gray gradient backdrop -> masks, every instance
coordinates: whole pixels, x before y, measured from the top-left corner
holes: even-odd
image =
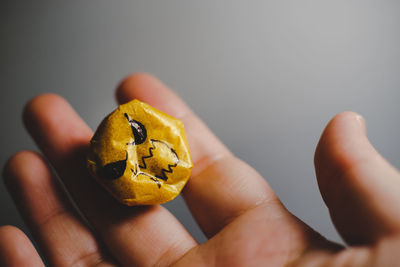
[[[23,127],[20,117],[24,103],[32,97],[41,93],[54,92],[62,95],[70,102],[94,130],[101,119],[115,107],[113,89],[122,78],[131,72],[146,71],[154,74],[181,95],[196,112],[236,155],[248,162],[264,176],[291,211],[322,234],[336,241],[340,239],[330,221],[329,216],[318,191],[313,166],[313,153],[322,130],[333,115],[344,110],[355,110],[367,119],[369,137],[378,150],[396,166],[400,166],[399,88],[400,82],[400,1],[393,1],[322,0],[289,1],[120,1],[3,1],[0,5],[0,31],[1,141],[0,164],[4,163],[11,154],[22,149],[36,149]],[[2,184],[0,190],[0,224],[12,224],[26,229],[9,195]],[[204,238],[181,199],[179,198],[167,205],[200,242]]]

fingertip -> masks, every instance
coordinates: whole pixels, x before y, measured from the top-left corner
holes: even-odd
[[[332,118],[325,128],[321,136],[316,149],[314,157],[314,162],[317,167],[327,156],[333,156],[335,160],[341,160],[350,152],[357,152],[353,149],[348,149],[351,147],[361,146],[370,148],[368,139],[366,137],[366,128],[365,119],[360,114],[350,111],[345,111],[339,113]],[[331,157],[328,158],[331,160]]]
[[[46,93],[34,97],[27,102],[24,108],[23,113],[23,118],[25,125],[30,124],[35,115],[41,112],[45,112],[47,108],[54,106],[61,105],[59,104],[63,104],[67,101],[64,98],[56,94],[52,93]]]
[[[365,119],[359,114],[355,112],[351,111],[345,111],[337,114],[331,119],[326,128],[324,132],[324,133],[328,131],[334,130],[338,130],[339,131],[346,127],[352,127],[357,128],[357,127],[365,131],[366,129]]]
[[[92,134],[91,130],[74,109],[64,98],[56,94],[50,93],[39,95],[29,101],[26,105],[23,112],[23,119],[25,127],[41,150],[48,158],[53,156],[48,154],[51,145],[58,145],[58,152],[62,152],[86,145]]]
[[[116,98],[119,104],[122,104],[134,99],[137,99],[150,105],[170,115],[180,119],[186,115],[191,113],[191,111],[181,98],[176,94],[157,78],[147,73],[136,73],[127,77],[121,82],[116,91]]]
[[[14,226],[10,225],[2,225],[4,226],[0,226],[0,247],[3,248],[3,244],[4,245],[8,243],[3,241],[7,240],[12,241],[16,239],[24,238],[25,234],[18,228]]]
[[[44,266],[40,258],[32,244],[28,238],[21,230],[13,226],[7,225],[5,226],[0,226],[0,262],[1,266]]]
[[[3,251],[8,249],[13,243],[17,243],[19,238],[20,239],[25,237],[22,237],[25,235],[21,230],[14,226],[8,225],[3,225],[5,226],[0,226],[0,251]]]
[[[157,78],[150,74],[145,72],[139,72],[130,75],[124,78],[119,84],[115,92],[115,96],[117,101],[121,104],[128,102],[133,99],[134,99],[143,94],[142,91],[147,91],[150,85],[152,87],[156,86],[158,87],[163,85]]]
[[[27,102],[24,108],[22,117],[24,125],[27,130],[37,142],[41,141],[42,137],[41,133],[44,132],[40,129],[46,128],[52,121],[57,119],[58,115],[64,112],[63,110],[65,106],[70,107],[68,102],[62,97],[56,94],[52,93],[47,93],[36,96]]]
[[[11,176],[12,177],[15,172],[20,170],[20,164],[25,162],[25,159],[31,154],[35,152],[27,151],[19,151],[10,157],[6,162],[3,168],[3,179],[7,186],[12,180]]]
[[[14,189],[19,185],[23,183],[27,183],[31,184],[36,181],[29,181],[27,180],[35,176],[29,175],[25,175],[27,170],[31,173],[39,173],[43,172],[44,162],[42,156],[37,153],[33,151],[24,150],[16,153],[8,159],[6,163],[3,168],[3,177],[4,183],[9,191],[15,191]]]

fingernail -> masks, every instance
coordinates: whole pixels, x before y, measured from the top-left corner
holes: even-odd
[[[356,114],[356,120],[358,120],[361,125],[365,125],[365,119],[360,114]]]
[[[356,120],[364,130],[366,133],[366,121],[363,116],[357,113],[355,117]]]

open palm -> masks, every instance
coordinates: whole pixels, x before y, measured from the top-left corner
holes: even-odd
[[[200,246],[173,215],[162,206],[128,207],[120,205],[89,177],[85,168],[85,157],[92,132],[66,101],[58,96],[49,94],[36,97],[27,106],[24,113],[25,125],[47,160],[34,152],[22,151],[13,156],[6,165],[4,173],[6,185],[30,229],[47,263],[56,266],[278,266],[286,265],[299,266],[395,266],[400,260],[398,252],[400,248],[400,174],[376,152],[366,138],[364,122],[360,116],[351,112],[345,112],[338,115],[330,122],[322,135],[315,156],[316,172],[321,193],[329,209],[333,222],[349,246],[343,247],[328,241],[287,211],[263,178],[253,169],[230,153],[227,149],[189,109],[182,100],[152,76],[145,74],[135,74],[124,80],[116,91],[117,98],[120,104],[136,98],[184,121],[195,167],[191,178],[183,191],[183,196],[194,217],[209,240]],[[0,266],[42,266],[43,262],[30,241],[20,230],[11,226],[1,226],[0,231]],[[63,186],[49,168],[49,163],[53,166]]]

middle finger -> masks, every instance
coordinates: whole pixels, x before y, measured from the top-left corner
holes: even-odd
[[[137,98],[169,114],[182,120],[184,124],[194,164],[191,177],[183,191],[183,196],[195,218],[206,235],[210,237],[217,233],[234,219],[245,212],[262,204],[269,204],[276,205],[280,211],[287,212],[265,180],[253,169],[248,165],[234,156],[230,152],[207,127],[188,107],[179,97],[154,77],[146,74],[134,74],[123,81],[117,91],[118,102],[122,103]]]

